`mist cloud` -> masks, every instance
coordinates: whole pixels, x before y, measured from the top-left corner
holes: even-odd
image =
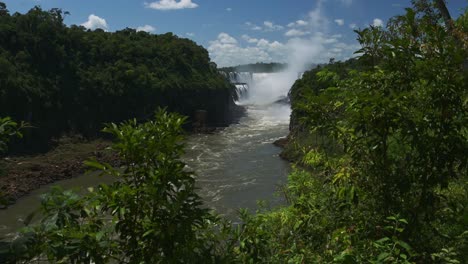
[[[323,9],[323,2],[319,1],[314,9],[310,11],[306,17],[287,24],[287,30],[283,34],[287,39],[284,41],[274,41],[245,34],[238,38],[227,33],[220,33],[217,38],[209,43],[208,50],[212,59],[221,67],[260,62],[277,62],[288,63],[293,71],[301,72],[309,65],[313,63],[323,63],[328,62],[330,58],[334,58],[338,60],[346,59],[352,56],[353,52],[360,47],[355,43],[344,43],[343,36],[339,34],[329,34],[330,23],[337,23],[325,16]],[[276,28],[281,28],[273,22],[265,21],[261,27],[251,22],[246,22],[245,25],[250,29],[256,31],[265,31],[263,27]]]

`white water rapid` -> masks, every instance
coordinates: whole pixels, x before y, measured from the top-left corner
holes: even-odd
[[[197,179],[201,194],[208,205],[221,213],[233,218],[239,208],[257,209],[257,200],[266,200],[272,205],[280,203],[281,199],[275,192],[280,184],[284,184],[290,169],[290,165],[279,157],[281,149],[273,145],[274,140],[287,136],[291,111],[286,99],[291,86],[298,77],[298,73],[254,73],[242,72],[229,74],[230,81],[236,85],[238,98],[237,104],[246,108],[246,114],[239,122],[215,134],[202,134],[191,137],[188,143],[186,163],[197,173]]]

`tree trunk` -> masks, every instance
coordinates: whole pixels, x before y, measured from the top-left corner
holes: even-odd
[[[454,23],[448,10],[445,3],[445,0],[435,0],[435,1],[437,8],[440,12],[443,18],[448,31],[453,37],[455,40],[458,46],[463,48],[465,44],[464,40],[463,42],[463,37],[458,34],[455,29]],[[468,66],[468,58],[465,58],[463,65],[461,66],[462,70],[467,70]]]
[[[449,12],[447,8],[444,0],[435,0],[437,8],[438,8],[444,20],[445,25],[446,25],[449,32],[453,33],[454,28],[453,21]]]

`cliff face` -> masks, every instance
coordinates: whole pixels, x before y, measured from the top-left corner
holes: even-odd
[[[233,96],[234,91],[233,88],[215,89],[205,89],[198,91],[188,91],[178,94],[173,95],[175,100],[168,106],[169,110],[175,111],[189,117],[189,125],[188,129],[200,127],[225,127],[232,123],[236,122],[243,113],[243,108],[235,104]],[[184,104],[179,104],[176,102],[184,102]]]
[[[307,144],[310,133],[305,125],[300,122],[301,119],[304,115],[297,106],[302,103],[304,103],[304,95],[312,90],[310,79],[316,72],[314,69],[303,74],[302,78],[298,79],[293,85],[289,93],[289,97],[292,111],[291,112],[289,128],[289,133],[286,139],[280,143],[283,150],[279,155],[284,159],[293,162],[300,162],[303,156],[302,148]]]
[[[341,79],[346,77],[351,69],[360,69],[363,67],[357,59],[353,58],[343,62],[334,62],[324,65],[320,65],[304,73],[301,78],[296,81],[292,87],[289,94],[292,111],[290,122],[290,132],[288,136],[288,141],[281,156],[286,159],[291,161],[300,162],[304,154],[304,149],[314,145],[323,140],[317,133],[311,131],[302,121],[306,117],[306,113],[302,109],[309,104],[308,99],[317,95],[323,90],[336,85],[336,78]]]

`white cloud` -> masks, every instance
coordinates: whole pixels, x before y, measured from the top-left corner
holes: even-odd
[[[271,42],[265,39],[260,39],[257,43],[257,47],[269,52],[276,52],[284,48],[284,44],[280,43],[281,42],[275,41]]]
[[[196,34],[192,32],[188,32],[185,34],[189,37],[194,37],[195,35]]]
[[[298,20],[297,19],[296,24],[300,26],[304,26],[308,25],[308,22],[307,22],[303,20]]]
[[[265,31],[276,31],[284,29],[284,27],[280,25],[277,25],[270,21],[264,21],[264,25]]]
[[[310,32],[306,31],[304,31],[296,29],[292,29],[288,31],[285,34],[285,36],[290,37],[295,37],[304,36],[310,34]]]
[[[150,25],[146,25],[142,26],[137,27],[137,29],[135,30],[139,31],[152,32],[156,31],[156,28]]]
[[[349,24],[349,26],[352,30],[353,29],[357,28],[357,24],[353,23]]]
[[[283,30],[284,28],[283,26],[272,23],[274,22],[268,21],[264,21],[263,23],[263,27],[258,25],[251,22],[246,22],[245,25],[250,29],[255,31],[259,31],[262,30],[266,32],[276,31]]]
[[[254,31],[249,35],[242,35],[239,39],[243,41],[238,41],[232,36],[226,33],[220,33],[216,39],[209,42],[208,50],[212,60],[222,67],[243,64],[259,62],[287,62],[290,66],[290,72],[297,72],[303,71],[305,67],[311,63],[327,63],[331,57],[337,60],[342,60],[347,59],[353,56],[353,52],[360,48],[359,44],[355,41],[346,41],[342,35],[338,34],[327,34],[322,32],[329,32],[328,27],[332,20],[325,16],[322,10],[322,1],[318,1],[317,7],[308,14],[307,19],[294,21],[288,24],[288,29],[285,33],[287,40],[282,42],[269,40],[255,36]],[[266,20],[260,28],[266,32],[268,27],[275,27],[274,23]],[[244,23],[248,28],[253,29],[259,26],[250,22]]]
[[[218,35],[218,37],[217,41],[222,44],[237,44],[237,40],[228,34],[223,32]]]
[[[341,34],[334,34],[336,35],[329,36],[325,36],[321,35],[320,38],[321,38],[321,42],[325,43],[326,44],[338,43],[339,39],[343,37],[342,36]]]
[[[198,7],[198,4],[192,2],[192,0],[179,0],[181,1],[173,0],[159,0],[161,1],[157,1],[149,3],[145,2],[145,7],[148,8],[159,10],[176,10],[181,9],[194,8]]]
[[[252,38],[246,34],[241,37],[248,42],[247,46],[241,46],[235,38],[226,33],[220,33],[215,41],[210,41],[208,48],[211,58],[220,66],[230,66],[250,63],[255,62],[282,62],[286,61],[286,56],[287,52],[284,44],[277,41],[273,41],[271,42],[265,39],[260,39]]]
[[[382,27],[383,25],[383,21],[381,19],[377,18],[376,17],[373,21],[372,25],[376,27]]]
[[[306,21],[302,20],[297,20],[297,21],[289,23],[289,24],[286,26],[291,27],[306,26],[310,24]]]
[[[317,2],[317,7],[313,10],[309,12],[309,19],[310,29],[312,32],[316,32],[327,31],[328,26],[329,22],[328,18],[324,16],[321,10],[322,8],[322,1]]]
[[[251,29],[251,30],[258,31],[262,30],[262,27],[259,26],[250,22],[246,22],[245,25]]]
[[[249,43],[257,43],[259,40],[257,38],[253,38],[247,35],[242,35],[242,39],[243,39]]]
[[[255,38],[248,35],[242,35],[242,44],[233,37],[226,33],[220,33],[215,41],[210,41],[208,48],[211,59],[221,67],[228,66],[259,62],[286,62],[295,63],[297,71],[301,71],[306,64],[313,63],[321,63],[328,62],[329,58],[334,58],[338,60],[346,59],[352,56],[353,52],[360,48],[358,42],[350,43],[346,43],[342,41],[343,36],[339,34],[331,35],[326,35],[322,33],[313,34],[309,33],[309,37],[303,36],[291,37],[287,42],[272,41],[262,38]]]
[[[225,9],[227,10],[225,11],[231,12],[233,9],[229,7]]]
[[[108,30],[108,25],[105,19],[102,18],[93,14],[92,14],[88,16],[88,21],[87,21],[82,24],[81,25],[88,29],[94,30],[98,28],[106,30],[107,28]]]
[[[337,25],[342,26],[343,26],[345,22],[344,19],[335,19],[334,21]]]

